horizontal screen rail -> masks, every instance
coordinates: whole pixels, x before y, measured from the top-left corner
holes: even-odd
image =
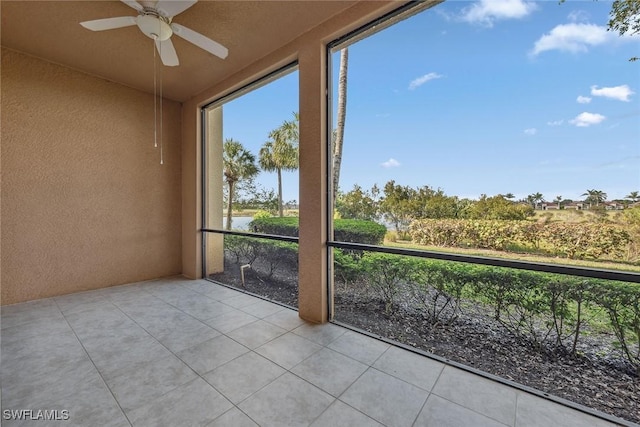
[[[201,229],[202,232],[206,233],[210,233],[237,236],[255,238],[264,238],[264,239],[280,241],[294,243],[299,243],[299,237],[276,235],[268,234],[254,233],[235,231],[224,230],[214,229]]]
[[[525,261],[448,253],[441,252],[378,246],[356,243],[329,241],[327,245],[335,248],[376,252],[425,258],[501,267],[577,276],[591,278],[640,283],[640,273],[628,272],[614,270],[596,269],[583,267],[551,264],[539,263]]]

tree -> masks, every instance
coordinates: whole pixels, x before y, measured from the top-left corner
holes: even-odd
[[[510,200],[515,198],[515,195],[512,193],[505,193],[507,194],[503,195],[504,198]]]
[[[497,195],[492,197],[488,197],[483,194],[478,201],[475,202],[465,210],[465,217],[472,219],[503,220],[523,220],[530,216],[534,215],[534,211],[533,207],[522,204],[516,204],[506,199],[501,195]]]
[[[616,31],[620,36],[627,35],[632,35],[640,33],[640,1],[636,0],[614,0],[609,14],[608,31]],[[640,59],[639,57],[633,57],[628,60],[631,61],[636,61]],[[560,3],[564,3],[566,0],[560,0]]]
[[[556,202],[558,206],[558,209],[561,209],[562,196],[557,196],[554,200],[554,202]]]
[[[371,191],[364,191],[359,185],[355,184],[352,190],[346,193],[338,193],[336,199],[336,208],[341,218],[367,220],[374,221],[378,216],[378,206],[379,190],[375,184]]]
[[[608,30],[616,31],[621,35],[634,35],[640,33],[640,1],[636,0],[613,0],[612,7],[610,13],[610,19],[608,23]],[[631,57],[629,61],[636,61],[640,58],[636,57]]]
[[[591,207],[594,202],[596,206],[599,206],[599,204],[605,201],[607,197],[606,193],[602,191],[593,189],[588,190],[584,193],[583,192],[582,196],[587,196],[584,202],[588,202]]]
[[[339,185],[340,171],[342,156],[344,132],[346,116],[347,90],[348,53],[348,48],[344,47],[340,52],[340,62],[338,86],[337,124],[333,140],[333,154],[332,163],[333,175],[332,179],[333,187],[333,201],[335,206],[335,200]]]
[[[631,191],[627,196],[626,194],[625,199],[628,199],[632,202],[630,203],[634,203],[640,200],[640,193],[637,191]]]
[[[226,229],[231,231],[232,219],[232,209],[235,193],[234,193],[236,184],[241,181],[252,178],[258,174],[259,170],[255,163],[255,157],[250,151],[246,150],[241,143],[232,139],[226,139],[223,145],[223,174],[228,186],[228,200]]]
[[[379,206],[380,212],[388,223],[393,224],[400,238],[405,238],[408,233],[408,227],[410,223],[415,217],[415,206],[416,190],[407,186],[396,185],[394,179],[385,184],[383,190],[384,196],[380,202]]]
[[[527,196],[526,201],[535,209],[539,203],[540,203],[544,200],[544,196],[541,193],[537,192],[538,193],[534,193]]]
[[[259,164],[262,169],[269,172],[277,171],[278,185],[278,213],[281,218],[283,214],[282,183],[282,170],[296,170],[299,166],[299,133],[298,128],[299,118],[297,113],[294,113],[294,120],[290,121],[286,121],[278,128],[270,132],[269,137],[271,140],[266,142],[261,148],[259,152]]]

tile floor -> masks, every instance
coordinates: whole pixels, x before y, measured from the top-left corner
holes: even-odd
[[[209,282],[170,278],[75,294],[2,307],[1,364],[2,426],[227,426],[440,426],[515,426],[605,426],[613,424],[390,345],[332,324],[316,325],[303,322],[295,311]],[[65,421],[7,420],[7,410],[33,409],[32,417],[38,417],[37,410],[67,410],[70,418]]]

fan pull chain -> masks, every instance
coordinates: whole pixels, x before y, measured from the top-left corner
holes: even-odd
[[[164,164],[163,155],[163,94],[162,73],[162,69],[163,67],[161,65],[160,70],[160,125],[160,164],[162,165]]]
[[[154,146],[156,149],[158,145],[157,142],[157,94],[157,84],[156,65],[157,61],[156,60],[156,51],[155,42],[156,41],[152,42],[153,52],[153,60],[154,82]]]

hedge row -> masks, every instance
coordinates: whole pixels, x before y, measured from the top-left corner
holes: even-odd
[[[610,330],[616,337],[623,355],[640,374],[640,284],[595,279],[497,267],[452,262],[372,252],[356,253],[335,249],[334,254],[334,269],[336,280],[346,283],[362,283],[384,301],[387,311],[392,312],[402,303],[409,302],[419,308],[433,323],[454,321],[462,312],[462,303],[469,300],[481,303],[490,309],[494,318],[512,332],[526,339],[541,350],[550,346],[563,348],[572,353],[577,352],[577,345],[587,323],[585,312],[594,313],[599,311],[606,314]],[[279,268],[290,271],[298,266],[298,244],[255,238],[226,235],[225,250],[236,264],[259,264],[262,270],[253,269],[258,274],[269,277]]]
[[[386,231],[386,227],[375,222],[365,220],[343,219],[335,219],[334,224],[335,241],[350,242],[377,245],[383,242]],[[260,233],[289,236],[299,236],[299,226],[298,217],[271,217],[269,218],[258,218],[253,220],[249,225],[250,230]]]
[[[335,270],[338,278],[344,281],[357,281],[366,285],[384,301],[387,311],[393,311],[409,297],[411,303],[423,310],[424,314],[434,322],[451,322],[461,314],[463,300],[472,300],[482,303],[492,311],[494,318],[512,332],[526,339],[541,350],[550,347],[561,347],[574,354],[586,323],[585,311],[606,313],[610,330],[616,337],[623,355],[640,375],[640,284],[629,283],[487,266],[451,262],[380,253],[368,252],[359,257],[335,251]]]
[[[589,223],[570,223],[566,222],[544,223],[527,221],[505,220],[432,219],[414,220],[408,229],[413,241],[419,244],[433,246],[466,247],[486,248],[496,250],[505,250],[515,246],[537,250],[542,249],[547,252],[572,258],[598,258],[605,255],[621,258],[630,241],[630,237],[627,231],[614,225]]]

